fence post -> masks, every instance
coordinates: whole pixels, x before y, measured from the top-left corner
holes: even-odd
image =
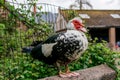
[[[36,14],[36,4],[35,2],[33,7],[34,17]]]

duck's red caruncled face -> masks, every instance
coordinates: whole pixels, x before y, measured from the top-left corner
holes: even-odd
[[[83,32],[87,32],[87,31],[84,27],[84,26],[81,22],[77,20],[73,20],[72,22],[74,25],[75,29],[83,31]]]

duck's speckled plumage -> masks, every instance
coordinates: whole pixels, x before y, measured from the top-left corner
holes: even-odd
[[[68,30],[67,32],[56,34],[58,35],[54,35],[46,40],[46,41],[40,44],[32,50],[31,54],[34,58],[44,61],[49,64],[53,64],[54,63],[58,60],[64,63],[69,63],[66,61],[70,61],[68,62],[75,60],[80,57],[80,56],[83,52],[84,51],[87,49],[88,44],[87,39],[83,32],[81,32],[73,30]]]

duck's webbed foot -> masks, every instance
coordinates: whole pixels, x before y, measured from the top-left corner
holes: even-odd
[[[60,64],[58,63],[56,64],[59,71],[59,76],[63,78],[68,77],[79,76],[80,74],[75,72],[71,72],[67,64],[65,67],[65,72],[62,72],[60,68]]]

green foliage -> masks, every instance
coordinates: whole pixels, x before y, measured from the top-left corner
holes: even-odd
[[[5,27],[5,25],[0,23],[0,37],[4,36],[5,34],[4,30],[3,30]],[[3,43],[1,43],[3,40],[4,39],[0,39],[0,49],[0,53],[2,53],[4,49],[2,46],[3,46]]]
[[[77,16],[78,16],[76,11],[74,10],[69,10],[68,13],[68,20],[70,20]]]
[[[4,0],[0,0],[0,8],[2,3],[3,4],[4,4]]]
[[[5,30],[5,25],[1,23],[0,24],[0,28],[1,32],[0,30],[0,36],[1,36],[5,35],[4,28]]]
[[[4,69],[5,70],[4,75],[5,80],[9,79],[12,80],[35,80],[39,78],[46,77],[51,75],[56,74],[56,70],[52,69],[54,68],[49,68],[49,71],[48,69],[48,65],[45,65],[45,64],[41,62],[36,60],[34,61],[32,61],[32,57],[31,59],[30,55],[26,55],[22,54],[23,55],[19,54],[20,55],[16,54],[18,55],[14,55],[14,59],[12,59],[6,58],[4,62],[5,62],[4,66],[6,67],[0,68],[0,69]],[[3,80],[1,75],[0,78],[1,76],[1,80]],[[51,73],[52,74],[47,74],[47,73]]]

